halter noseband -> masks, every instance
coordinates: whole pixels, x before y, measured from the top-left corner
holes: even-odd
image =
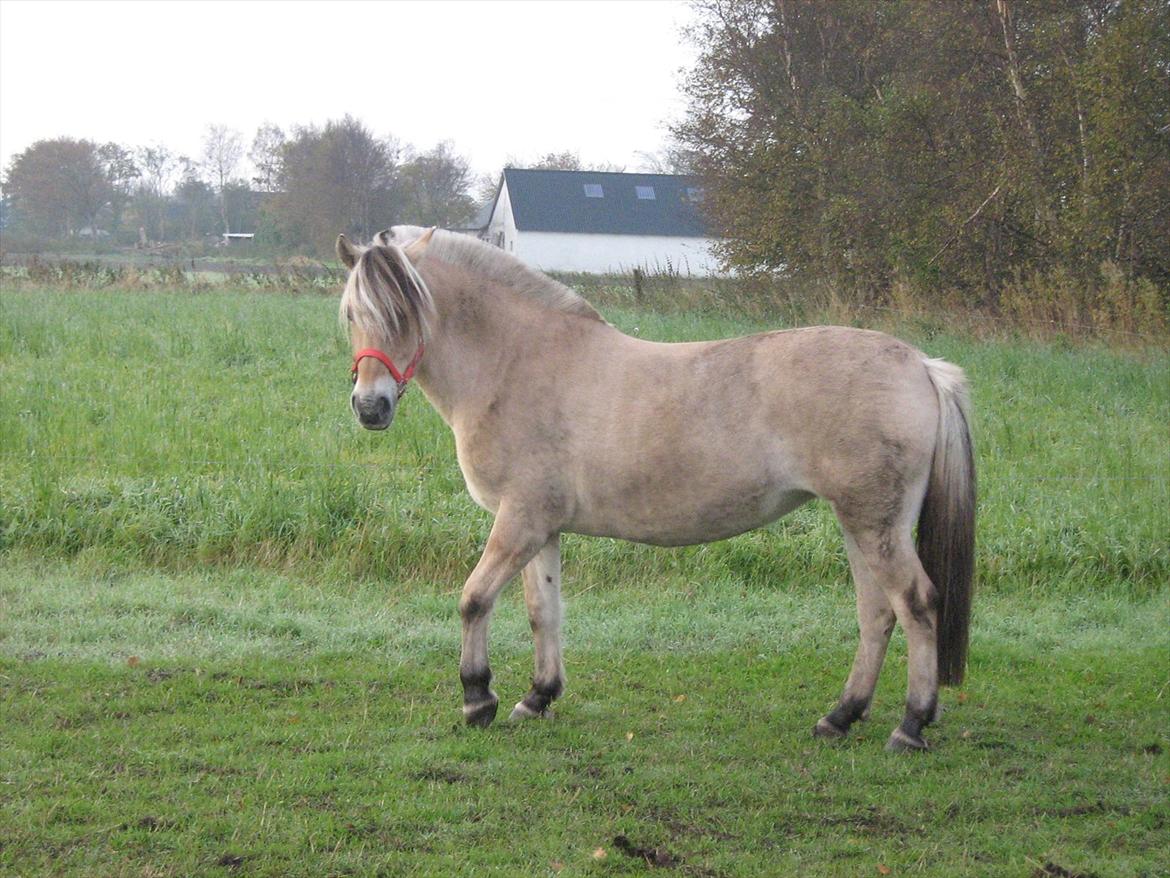
[[[356,383],[359,363],[366,358],[373,358],[379,361],[387,368],[397,384],[397,398],[401,399],[407,388],[408,383],[414,375],[417,367],[422,358],[424,351],[423,343],[421,339],[417,349],[405,370],[400,372],[389,356],[380,350],[373,348],[360,349],[355,355],[351,372],[354,384]]]

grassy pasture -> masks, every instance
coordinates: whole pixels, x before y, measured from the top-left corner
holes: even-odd
[[[328,299],[213,290],[183,295],[109,290],[71,293],[21,286],[0,298],[0,872],[22,875],[635,874],[650,870],[692,875],[1029,875],[1049,865],[1098,876],[1167,874],[1170,573],[1167,426],[1170,416],[1170,360],[1164,352],[973,339],[914,324],[885,328],[966,368],[973,380],[980,475],[979,587],[969,684],[944,696],[946,711],[924,758],[892,758],[880,746],[900,715],[905,665],[901,640],[893,646],[871,721],[842,746],[817,745],[808,731],[838,692],[854,647],[851,588],[836,526],[826,508],[814,503],[771,527],[721,544],[669,551],[576,537],[565,540],[568,686],[556,722],[478,732],[458,726],[456,594],[486,535],[489,520],[464,493],[449,434],[415,391],[387,435],[361,432],[346,409],[348,352]],[[506,594],[492,632],[500,699],[510,705],[527,687],[531,650],[517,588]],[[667,341],[739,334],[762,326],[716,313],[662,315],[617,307],[606,315],[624,330]]]

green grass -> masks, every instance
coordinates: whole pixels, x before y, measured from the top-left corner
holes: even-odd
[[[465,496],[448,432],[418,392],[409,394],[390,434],[370,434],[357,428],[348,409],[348,345],[336,330],[332,300],[223,292],[182,295],[105,292],[5,291],[0,308],[0,550],[172,569],[257,563],[337,579],[375,577],[425,584],[457,580],[470,568],[486,533],[487,517]],[[1165,542],[1170,495],[1165,450],[1170,398],[1170,360],[1162,351],[1136,356],[1099,349],[983,341],[903,331],[905,338],[965,366],[973,380],[980,475],[980,576],[983,589],[1079,591],[1093,587],[1146,595],[1170,581],[1170,557]],[[580,545],[578,578],[616,583],[663,569],[679,577],[727,571],[756,586],[808,577],[841,578],[847,570],[835,522],[823,506],[809,506],[768,529],[723,544],[671,553],[593,540]],[[609,312],[621,328],[651,338],[684,339],[729,335],[761,328],[728,317]]]
[[[839,747],[813,742],[809,729],[837,695],[855,644],[851,589],[835,522],[815,503],[769,528],[712,546],[669,551],[588,538],[565,539],[568,690],[552,723],[474,731],[459,725],[457,594],[490,524],[464,493],[449,434],[415,392],[387,435],[361,432],[346,409],[348,346],[336,330],[333,300],[217,290],[183,295],[110,291],[75,293],[24,288],[0,293],[0,873],[91,875],[635,874],[660,870],[614,845],[616,835],[657,854],[663,872],[690,875],[879,875],[1029,875],[1049,863],[1096,876],[1166,875],[1170,782],[1170,573],[1167,430],[1170,419],[1170,361],[1165,352],[965,339],[923,324],[894,327],[902,337],[965,366],[973,380],[980,475],[979,583],[969,684],[944,696],[946,711],[925,757],[893,757],[880,748],[899,716],[905,676],[904,644],[895,640],[870,722]],[[532,649],[517,588],[506,594],[493,626],[493,660],[502,701],[509,705],[527,689]],[[743,333],[761,326],[714,313],[663,315],[607,308],[610,320],[645,337],[680,340]]]
[[[896,641],[870,722],[840,747],[820,744],[809,736],[812,721],[830,705],[850,657],[852,633],[849,590],[838,582],[818,589],[751,591],[733,579],[661,586],[651,602],[616,588],[568,595],[569,689],[552,722],[469,731],[458,722],[458,624],[451,596],[368,585],[340,589],[264,572],[95,575],[70,565],[50,571],[12,564],[0,576],[0,595],[9,607],[0,673],[6,732],[0,760],[5,806],[0,817],[0,869],[12,874],[217,875],[238,856],[249,875],[546,874],[632,874],[647,868],[614,848],[616,835],[670,857],[684,875],[877,874],[878,863],[901,875],[1025,875],[1047,861],[1104,876],[1160,875],[1170,864],[1165,845],[1170,759],[1164,709],[1166,600],[1054,598],[1022,612],[1018,598],[991,597],[981,604],[968,686],[947,696],[930,755],[898,758],[880,749],[900,713],[905,649]],[[523,609],[514,592],[501,603],[494,630],[497,684],[505,698],[518,698],[527,686],[530,656]]]

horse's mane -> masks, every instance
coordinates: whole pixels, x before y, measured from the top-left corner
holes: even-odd
[[[351,321],[364,331],[384,340],[406,335],[422,339],[427,336],[435,310],[429,289],[399,245],[387,242],[375,244],[362,249],[349,275],[340,303],[339,315],[342,322]]]
[[[587,317],[601,321],[602,317],[585,299],[564,285],[531,268],[514,256],[470,236],[436,229],[427,247],[426,255],[463,268],[471,273],[488,278],[509,289],[554,309]],[[426,230],[420,227],[399,225],[380,233],[375,239],[377,244],[406,246],[424,234]]]

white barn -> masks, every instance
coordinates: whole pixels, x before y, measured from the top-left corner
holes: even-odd
[[[698,208],[703,193],[694,179],[678,175],[506,168],[484,226],[465,230],[542,270],[593,273],[629,273],[636,267],[648,272],[672,270],[684,275],[707,276],[721,272],[711,247],[715,240],[708,235]]]

